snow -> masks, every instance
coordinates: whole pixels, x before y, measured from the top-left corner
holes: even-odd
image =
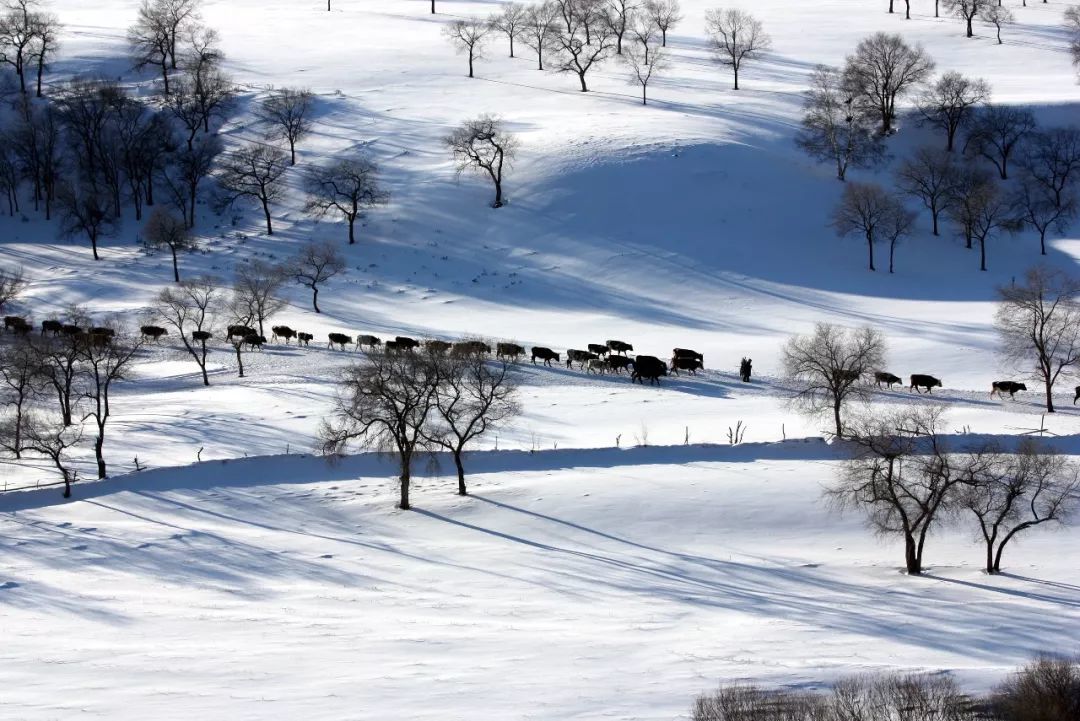
[[[939,66],[987,78],[998,102],[1033,104],[1042,124],[1076,123],[1080,92],[1059,25],[1062,2],[1019,7],[1000,47],[985,26],[967,41],[961,24],[916,1],[911,22],[884,12],[886,2],[745,3],[773,35],[774,52],[744,68],[738,93],[711,59],[701,30],[706,1],[683,0],[686,19],[669,36],[672,70],[651,85],[646,108],[615,62],[590,73],[588,94],[569,76],[538,72],[526,47],[512,60],[494,36],[473,80],[439,31],[452,18],[488,14],[497,2],[438,2],[432,17],[426,0],[334,0],[332,13],[319,0],[205,0],[203,16],[218,32],[244,98],[223,131],[230,143],[263,139],[249,108],[270,86],[307,86],[318,95],[316,122],[267,238],[257,210],[242,207],[221,217],[199,207],[203,252],[181,257],[181,274],[228,277],[235,263],[284,259],[304,239],[341,241],[350,269],[320,294],[321,315],[298,287],[277,321],[315,334],[311,349],[277,346],[245,355],[246,379],[237,379],[231,347],[212,350],[209,389],[174,337],[146,348],[131,380],[117,386],[106,451],[113,479],[78,484],[69,503],[53,487],[0,495],[0,710],[18,719],[87,718],[660,719],[684,717],[692,697],[724,678],[806,685],[873,668],[950,669],[979,691],[1037,651],[1074,651],[1078,642],[1078,531],[1033,531],[1006,555],[1010,575],[985,577],[969,528],[935,535],[925,579],[902,576],[896,542],[875,542],[856,516],[837,517],[820,504],[820,487],[831,480],[838,451],[818,440],[825,425],[794,413],[777,362],[784,339],[821,321],[879,327],[889,339],[889,371],[934,374],[946,383],[933,397],[949,406],[949,430],[1003,436],[1046,425],[1068,453],[1079,454],[1080,421],[1065,383],[1059,389],[1060,413],[1042,420],[1037,392],[1009,401],[987,399],[990,381],[1024,374],[999,363],[992,323],[994,292],[1039,259],[1032,234],[994,240],[986,274],[955,238],[930,236],[928,220],[899,251],[897,273],[868,273],[859,241],[836,239],[825,222],[842,186],[792,145],[807,77],[817,63],[837,63],[869,32],[894,30],[927,47]],[[708,372],[644,387],[563,368],[519,367],[524,416],[471,456],[473,497],[454,497],[446,468],[419,467],[414,512],[394,511],[393,465],[363,454],[332,467],[307,455],[336,392],[335,373],[359,354],[324,347],[331,331],[448,338],[477,335],[563,350],[618,337],[662,358],[676,345],[704,352]],[[137,323],[172,275],[168,257],[141,254],[133,217],[94,261],[82,240],[57,240],[57,227],[29,213],[0,220],[0,264],[23,264],[33,282],[19,308],[39,321],[76,304]],[[125,31],[137,4],[124,0],[52,0],[66,28],[55,74],[118,77],[148,95],[154,77],[132,73],[125,58]],[[302,169],[359,149],[380,161],[392,201],[367,217],[350,247],[342,223],[306,218],[299,191]],[[505,184],[510,204],[494,211],[483,178],[457,177],[440,139],[458,122],[483,112],[497,113],[521,137],[521,152]],[[54,480],[45,465],[2,461],[0,485],[9,488]],[[889,145],[894,157],[939,138],[906,117]],[[1074,231],[1051,240],[1048,264],[1075,271],[1080,248]],[[742,385],[733,373],[743,355],[754,358],[755,383]],[[928,402],[905,391],[878,394],[879,404]],[[745,423],[747,446],[725,448],[728,427]],[[852,177],[889,182],[892,167]]]

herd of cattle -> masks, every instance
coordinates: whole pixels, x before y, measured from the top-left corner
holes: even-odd
[[[603,344],[587,344],[587,350],[570,349],[566,351],[565,367],[571,369],[576,362],[579,369],[592,373],[629,373],[632,382],[658,384],[661,377],[684,370],[696,375],[696,371],[704,368],[704,355],[691,349],[675,348],[668,363],[652,355],[636,355],[632,360],[627,354],[634,350],[633,345],[619,340],[609,340]],[[352,336],[331,331],[328,335],[328,348],[371,350],[379,348],[388,353],[411,352],[420,349],[436,354],[487,356],[493,352],[489,344],[477,340],[450,342],[434,340],[423,341],[401,335],[386,341],[372,335]],[[41,322],[41,335],[86,337],[90,342],[100,345],[110,343],[115,334],[115,329],[102,326],[83,327],[53,319]],[[498,342],[495,349],[497,359],[517,362],[527,355],[535,365],[538,360],[545,366],[563,362],[561,354],[543,346],[524,347],[515,343]],[[268,340],[253,328],[243,325],[229,325],[226,330],[226,340],[235,344],[261,349]],[[272,341],[283,341],[288,345],[294,338],[299,345],[308,346],[315,336],[280,325],[272,327]],[[930,375],[911,374],[909,391],[932,393],[933,387],[942,387],[942,380]],[[25,317],[4,316],[4,330],[24,337],[34,329]],[[990,396],[1009,394],[1012,399],[1016,392],[1028,390],[1022,381],[997,381],[992,384]],[[889,389],[904,382],[891,372],[874,372],[875,385]],[[168,334],[167,328],[144,324],[140,329],[141,335],[155,341]],[[862,377],[857,371],[837,369],[838,380],[856,382]],[[192,341],[204,344],[214,338],[210,331],[192,331]],[[1076,386],[1073,404],[1080,400],[1080,386]]]

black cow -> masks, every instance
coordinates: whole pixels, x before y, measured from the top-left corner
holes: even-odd
[[[29,324],[25,318],[18,316],[4,316],[4,325],[5,331],[10,329]]]
[[[571,369],[571,364],[575,361],[579,363],[579,368],[583,369],[588,362],[599,357],[597,354],[585,351],[571,349],[567,351],[567,356],[566,367]]]
[[[454,344],[453,349],[460,352],[478,356],[491,354],[491,346],[481,341],[473,340]]]
[[[1080,386],[1076,386],[1075,389],[1075,393],[1073,403],[1074,406],[1079,398],[1080,400]]]
[[[249,346],[253,348],[257,348],[261,351],[263,345],[267,342],[265,337],[256,333],[253,333],[246,336],[241,340],[241,344]]]
[[[301,344],[307,347],[312,339],[313,341],[313,336],[311,333],[301,332],[297,333],[298,344]]]
[[[531,361],[534,365],[538,357],[543,361],[543,365],[551,367],[551,361],[561,362],[560,354],[553,351],[549,348],[545,347],[531,347]]]
[[[227,328],[227,340],[232,340],[234,336],[238,336],[242,339],[249,335],[256,334],[256,331],[252,328],[242,325],[229,325]]]
[[[64,324],[61,328],[61,334],[72,337],[80,335],[83,333],[83,329],[79,326],[74,324]]]
[[[641,355],[637,355],[632,364],[633,370],[631,378],[632,382],[636,381],[643,384],[643,379],[648,379],[652,385],[659,384],[659,377],[668,375],[668,369],[666,364],[661,360],[653,356]]]
[[[632,345],[618,340],[607,340],[606,345],[610,351],[624,355],[629,351],[633,351],[634,349]]]
[[[452,348],[452,344],[448,342],[440,340],[428,340],[425,344],[425,347],[430,353],[442,355]]]
[[[351,337],[347,335],[339,333],[329,333],[328,336],[329,341],[328,348],[332,347],[335,344],[339,346],[341,350],[344,350],[346,345],[351,345],[353,341]]]
[[[408,350],[410,351],[415,348],[420,346],[420,341],[408,337],[396,336],[395,341],[400,349]]]
[[[926,388],[928,393],[932,393],[932,387],[942,387],[942,381],[932,376],[923,374],[912,374],[910,377],[910,385],[909,392],[912,390],[921,393],[920,388]]]
[[[701,362],[701,367],[703,368],[704,359],[702,354],[691,349],[679,348],[673,348],[673,358],[690,358],[695,359]]]
[[[113,328],[105,327],[91,327],[88,331],[88,335],[91,336],[93,342],[100,346],[108,344],[115,336],[115,331]]]
[[[609,355],[605,360],[607,367],[615,373],[620,373],[622,370],[631,366],[632,362],[628,357],[617,355]]]
[[[41,335],[45,335],[46,332],[52,333],[55,336],[60,334],[63,326],[63,322],[54,319],[46,320],[41,322]]]
[[[602,357],[606,356],[610,351],[611,349],[606,346],[606,345],[589,343],[587,346],[588,351],[596,354]]]
[[[409,348],[400,344],[397,340],[387,340],[384,345],[384,349],[387,354],[396,354],[396,353],[409,350]]]
[[[859,371],[850,369],[835,368],[833,369],[834,379],[839,382],[853,384],[859,380],[861,375]]]
[[[148,337],[155,341],[155,342],[159,340],[161,336],[168,335],[167,329],[158,326],[150,325],[145,325],[140,328],[141,336]]]
[[[377,346],[382,344],[382,342],[379,338],[372,335],[359,335],[357,338],[356,344],[358,348],[369,347],[373,350]]]
[[[496,349],[498,358],[503,359],[510,359],[517,363],[518,358],[525,354],[525,348],[515,343],[498,343]]]
[[[15,335],[20,336],[28,336],[32,329],[32,327],[28,322],[23,324],[12,326],[12,331]]]
[[[886,388],[891,389],[892,384],[902,384],[902,379],[896,375],[886,372],[879,372],[874,373],[875,384],[879,387],[883,384],[885,384]]]
[[[192,341],[204,344],[212,338],[212,333],[208,331],[201,331],[197,330],[192,332]]]
[[[683,356],[685,357],[672,357],[670,364],[670,370],[677,375],[679,370],[688,370],[695,376],[698,369],[703,369],[703,365],[702,361],[696,358]]]
[[[1027,391],[1026,385],[1022,382],[1008,381],[993,381],[990,396],[992,399],[996,393],[1001,397],[1005,393],[1009,394],[1010,398],[1014,398],[1016,391]]]
[[[272,340],[276,340],[283,337],[287,345],[289,344],[289,340],[297,336],[297,332],[287,326],[272,326]]]

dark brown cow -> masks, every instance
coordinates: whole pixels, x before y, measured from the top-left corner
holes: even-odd
[[[525,348],[515,343],[498,343],[496,349],[498,358],[503,359],[509,358],[515,362],[525,354]]]
[[[204,344],[213,337],[211,331],[202,331],[196,330],[191,333],[192,339],[194,342],[198,342]]]
[[[660,376],[668,376],[668,369],[666,364],[657,357],[644,355],[637,355],[633,362],[633,371],[631,377],[632,382],[644,383],[644,379],[648,379],[651,385],[658,385]]]
[[[702,361],[696,358],[683,356],[685,357],[673,357],[669,365],[670,371],[677,375],[679,370],[688,370],[695,376],[698,369],[703,369],[703,365]]]
[[[443,355],[452,348],[452,344],[448,342],[440,340],[430,340],[425,343],[425,348],[431,353],[439,355]]]
[[[420,346],[420,341],[409,337],[396,336],[395,340],[399,348],[410,351]]]
[[[691,349],[681,348],[673,348],[673,358],[690,358],[695,359],[701,362],[703,368],[704,359],[702,354]]]
[[[145,325],[140,328],[141,336],[148,337],[155,341],[155,342],[159,340],[161,336],[168,335],[168,331],[164,328],[152,325]]]
[[[229,325],[227,328],[227,340],[231,340],[238,335],[242,340],[245,336],[256,334],[256,331],[252,328],[242,325]]]
[[[79,326],[74,324],[64,324],[61,328],[61,333],[69,337],[81,335],[83,333],[83,329]]]
[[[627,343],[617,340],[607,340],[606,345],[610,350],[610,351],[624,355],[629,351],[633,351],[634,349],[632,344]]]
[[[241,344],[250,346],[252,348],[257,348],[261,351],[263,349],[263,345],[267,342],[265,337],[256,333],[253,333],[246,336],[241,340]]]
[[[628,357],[617,355],[609,355],[605,360],[608,368],[616,373],[621,373],[622,370],[631,366],[632,362]]]
[[[571,349],[567,351],[566,368],[571,368],[573,362],[579,362],[579,369],[584,369],[587,363],[592,360],[600,358],[597,354],[587,351]]]
[[[312,339],[313,341],[313,336],[311,333],[301,332],[297,333],[298,344],[301,344],[307,347]]]
[[[345,345],[351,345],[353,341],[351,337],[347,335],[339,333],[329,333],[328,336],[329,341],[328,348],[332,347],[335,344],[339,346],[341,350],[345,350]]]
[[[879,387],[883,384],[885,384],[886,388],[891,389],[892,384],[902,384],[902,379],[896,375],[886,372],[875,372],[874,376],[875,380],[875,384]]]
[[[46,320],[41,322],[41,335],[45,335],[46,332],[52,333],[55,336],[60,334],[63,326],[63,322],[54,319]]]
[[[545,347],[531,347],[531,361],[534,365],[539,357],[545,366],[551,367],[552,361],[561,362],[560,354],[553,351],[549,348]]]
[[[910,383],[909,392],[912,390],[921,393],[920,388],[926,388],[928,393],[932,393],[932,387],[942,387],[942,381],[932,376],[923,374],[914,374],[910,376]]]
[[[297,333],[294,330],[287,326],[272,326],[272,340],[276,340],[280,338],[284,339],[288,346],[290,339],[296,337]]]
[[[12,329],[21,326],[28,325],[28,321],[24,317],[16,316],[9,316],[4,316],[4,326],[5,330]]]
[[[373,349],[377,346],[382,344],[382,342],[378,337],[371,335],[358,335],[356,344],[358,349],[361,349],[366,346]]]
[[[606,346],[607,345],[590,343],[587,346],[588,351],[596,354],[599,356],[603,357],[607,356],[611,349]]]

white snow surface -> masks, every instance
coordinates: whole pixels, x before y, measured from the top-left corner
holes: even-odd
[[[527,47],[510,60],[503,39],[494,36],[473,80],[439,32],[453,18],[487,15],[498,4],[415,0],[301,0],[204,0],[204,19],[217,30],[244,97],[224,129],[229,143],[263,139],[249,107],[272,86],[306,86],[318,94],[317,120],[288,182],[298,191],[304,168],[362,148],[380,162],[393,200],[367,217],[350,247],[342,223],[307,219],[296,191],[275,210],[272,238],[251,207],[217,216],[203,206],[198,225],[206,250],[181,258],[181,273],[229,276],[234,263],[285,257],[312,236],[341,241],[351,267],[323,291],[319,316],[299,289],[277,321],[316,334],[311,349],[277,346],[246,355],[247,378],[237,379],[230,350],[215,349],[209,389],[174,338],[147,348],[131,380],[118,385],[106,448],[112,479],[78,484],[69,503],[52,487],[0,495],[0,717],[15,719],[684,719],[693,696],[724,679],[813,686],[854,671],[952,669],[971,690],[985,690],[1032,654],[1080,649],[1080,532],[1033,530],[1006,553],[1007,575],[986,577],[970,529],[941,532],[930,540],[926,578],[900,574],[901,545],[874,539],[855,515],[838,516],[820,502],[840,452],[817,438],[825,426],[791,411],[777,361],[782,341],[820,321],[880,327],[890,341],[889,369],[898,374],[932,373],[946,382],[935,398],[949,405],[949,430],[1003,436],[1047,425],[1065,451],[1079,454],[1080,418],[1063,383],[1058,414],[1041,420],[1037,392],[1008,401],[987,399],[990,380],[1025,375],[998,362],[993,293],[1039,259],[1032,234],[996,239],[985,274],[958,240],[921,231],[898,250],[897,273],[867,272],[859,240],[835,238],[826,220],[842,189],[828,168],[810,163],[792,144],[808,75],[818,63],[838,64],[862,37],[881,29],[924,44],[939,66],[986,78],[998,102],[1032,104],[1043,124],[1076,123],[1080,88],[1066,52],[1060,1],[1019,7],[1000,47],[985,26],[969,41],[954,18],[933,18],[933,2],[914,0],[911,21],[884,12],[888,1],[744,2],[773,35],[774,51],[744,69],[738,93],[710,56],[701,24],[708,2],[683,0],[685,19],[669,36],[672,69],[653,84],[646,108],[614,61],[590,74],[590,93],[579,93],[575,77],[538,71]],[[524,416],[468,458],[473,496],[457,498],[446,464],[419,467],[412,512],[396,511],[393,463],[360,454],[333,466],[308,455],[336,390],[335,373],[359,355],[324,348],[330,331],[449,338],[481,336],[564,350],[617,337],[664,358],[675,345],[703,351],[709,371],[649,388],[560,368],[520,367]],[[33,282],[19,308],[39,322],[75,304],[136,323],[171,276],[168,258],[142,254],[131,216],[95,263],[82,240],[57,240],[57,227],[29,211],[0,219],[0,264],[23,264]],[[130,71],[124,34],[137,5],[129,0],[52,0],[66,28],[54,76],[117,76],[148,95],[154,77]],[[458,122],[483,112],[498,113],[521,139],[521,151],[507,179],[508,206],[494,210],[483,178],[457,177],[440,139]],[[0,461],[0,485],[7,488],[55,480],[45,464]],[[888,144],[897,161],[915,145],[942,140],[907,117]],[[1051,240],[1048,264],[1076,271],[1076,230]],[[755,382],[745,386],[732,374],[742,356],[754,357]],[[736,421],[747,423],[746,446],[722,446]],[[927,402],[895,390],[879,394],[879,404]],[[890,167],[852,177],[890,182]]]

